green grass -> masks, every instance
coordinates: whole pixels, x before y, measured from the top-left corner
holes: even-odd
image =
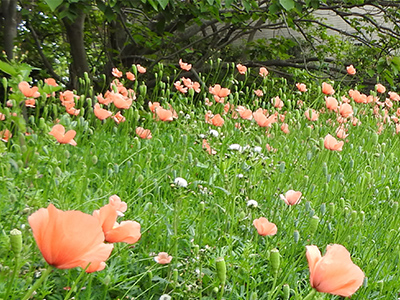
[[[173,88],[173,81],[163,83],[159,75],[156,87],[151,93],[134,82],[137,100],[129,110],[123,112],[127,122],[117,124],[111,119],[101,122],[94,117],[90,102],[97,102],[87,81],[76,107],[85,109],[79,116],[68,116],[58,98],[43,96],[37,99],[37,108],[26,110],[29,120],[26,125],[34,133],[25,137],[22,117],[8,117],[8,111],[20,113],[22,105],[0,109],[7,117],[0,124],[0,130],[8,128],[15,134],[9,142],[0,144],[0,292],[12,284],[11,299],[19,299],[47,267],[34,240],[26,218],[35,211],[52,203],[61,210],[79,210],[89,214],[108,203],[108,197],[116,194],[129,205],[124,220],[135,220],[142,225],[142,238],[134,245],[116,244],[105,270],[84,275],[71,295],[78,299],[159,299],[162,294],[169,294],[174,299],[253,299],[256,292],[258,299],[284,299],[283,285],[290,285],[290,299],[302,299],[311,291],[305,245],[317,245],[324,254],[327,244],[343,244],[350,251],[353,262],[365,272],[366,280],[351,299],[398,299],[400,277],[399,218],[398,212],[400,147],[394,124],[385,124],[382,133],[377,135],[377,117],[372,114],[373,105],[350,102],[362,124],[358,126],[347,125],[349,136],[340,153],[323,148],[323,139],[328,133],[335,135],[336,128],[327,123],[327,119],[336,120],[336,113],[321,113],[318,121],[310,122],[304,116],[304,111],[310,107],[317,109],[324,107],[324,96],[320,91],[320,82],[309,83],[306,94],[299,94],[293,85],[269,75],[264,80],[258,76],[258,70],[252,69],[249,76],[239,75],[236,70],[223,76],[217,63],[215,73],[222,81],[213,81],[211,74],[200,75],[205,84],[199,95],[182,95]],[[270,99],[278,94],[285,103],[283,110],[291,133],[286,135],[280,129],[281,123],[275,124],[268,130],[269,135],[253,121],[233,119],[230,113],[224,116],[225,123],[220,129],[204,122],[204,115],[208,109],[215,114],[223,112],[223,105],[216,103],[210,107],[203,105],[205,97],[212,99],[207,87],[217,83],[232,90],[232,94],[225,100],[235,105],[245,105],[254,111],[260,106],[274,112]],[[82,269],[60,270],[55,269],[38,291],[34,299],[64,299],[68,292],[64,288],[73,286]],[[147,100],[170,103],[179,115],[179,119],[166,123],[155,120],[147,107]],[[9,231],[18,227],[23,233],[23,248],[14,282],[9,282],[14,266],[14,255],[10,252]],[[76,147],[59,143],[48,134],[57,117],[66,128],[76,130]],[[259,236],[252,222],[262,216],[276,224],[279,232],[274,236]],[[278,197],[290,189],[303,192],[302,203],[289,207]],[[216,270],[217,257],[225,257],[227,276],[223,296]],[[279,249],[280,263],[275,284],[269,257],[273,248]],[[152,258],[163,250],[174,257],[170,265],[158,265]],[[152,140],[140,140],[135,133],[137,125],[152,130]],[[176,187],[173,183],[176,177],[182,177],[189,182],[187,189]],[[210,155],[202,148],[203,134],[217,155]],[[14,92],[8,95],[18,103],[24,99],[11,80]],[[338,99],[349,90],[336,84],[334,97]],[[309,226],[313,216],[318,216],[320,221],[314,233]],[[242,151],[228,150],[233,143],[250,146]],[[252,90],[261,88],[265,96],[257,100]],[[341,297],[319,293],[319,299],[337,299]],[[258,201],[258,208],[246,207],[249,199]],[[209,128],[219,131],[219,137],[210,136]],[[296,101],[302,99],[306,105],[296,109]],[[394,115],[399,104],[395,103],[388,115]],[[278,150],[269,152],[265,147],[267,143]],[[242,130],[235,129],[236,121],[242,124]],[[256,146],[261,146],[261,153],[251,150]],[[117,112],[111,103],[110,110]]]

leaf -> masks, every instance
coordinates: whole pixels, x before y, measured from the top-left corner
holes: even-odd
[[[53,13],[59,5],[60,6],[62,4],[63,0],[45,0],[45,1],[50,8]]]
[[[286,11],[289,11],[294,8],[295,2],[292,0],[279,0],[279,2]]]
[[[169,2],[169,0],[157,0],[162,9],[163,9],[164,11],[167,6]]]
[[[17,76],[18,74],[14,67],[11,65],[3,61],[0,61],[0,70],[12,76]]]

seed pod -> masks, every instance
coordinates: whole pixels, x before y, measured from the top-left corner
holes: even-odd
[[[11,249],[17,257],[18,256],[19,256],[22,250],[22,233],[18,229],[14,229],[10,231],[10,239]]]

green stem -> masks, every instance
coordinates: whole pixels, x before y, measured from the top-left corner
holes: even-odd
[[[17,255],[15,255],[15,260],[14,269],[12,274],[8,285],[6,294],[4,299],[8,299],[8,297],[12,288],[14,285],[14,280],[18,269],[19,259],[19,254]]]
[[[74,291],[75,290],[77,285],[82,278],[86,273],[86,271],[85,273],[86,269],[90,266],[89,265],[84,269],[83,269],[81,273],[75,281],[73,285],[67,294],[64,298],[64,300],[65,300],[69,299],[71,295]]]
[[[223,296],[224,292],[225,282],[221,282],[221,288],[219,292],[218,299],[219,300],[221,300]]]
[[[49,265],[49,266],[44,272],[42,275],[34,284],[25,295],[22,299],[22,300],[26,300],[29,299],[33,292],[38,289],[38,288],[48,276],[51,272],[53,270],[53,266]]]
[[[310,293],[304,298],[302,299],[305,300],[312,300],[314,297],[317,291],[314,289],[312,289]]]
[[[269,294],[268,295],[268,300],[272,299],[272,297],[275,292],[276,284],[278,275],[278,271],[276,271],[274,275],[273,284],[273,285]]]

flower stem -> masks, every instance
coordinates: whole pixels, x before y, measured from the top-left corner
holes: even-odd
[[[17,255],[15,255],[14,268],[13,272],[10,279],[7,289],[6,295],[5,295],[4,299],[8,299],[8,297],[10,293],[11,289],[14,285],[14,280],[18,269],[19,261],[19,254]]]
[[[77,286],[77,285],[85,274],[86,274],[86,270],[89,266],[89,265],[84,269],[82,269],[82,271],[78,277],[75,281],[73,285],[67,294],[64,298],[64,300],[70,299],[70,297],[72,293],[73,292],[74,292]]]
[[[22,300],[26,300],[29,299],[33,292],[38,289],[38,288],[48,276],[51,272],[53,270],[53,266],[49,265],[47,269],[46,269],[42,275],[34,284],[25,295],[22,299]]]
[[[314,297],[317,291],[314,289],[312,289],[310,293],[304,298],[302,299],[305,300],[312,300]]]

